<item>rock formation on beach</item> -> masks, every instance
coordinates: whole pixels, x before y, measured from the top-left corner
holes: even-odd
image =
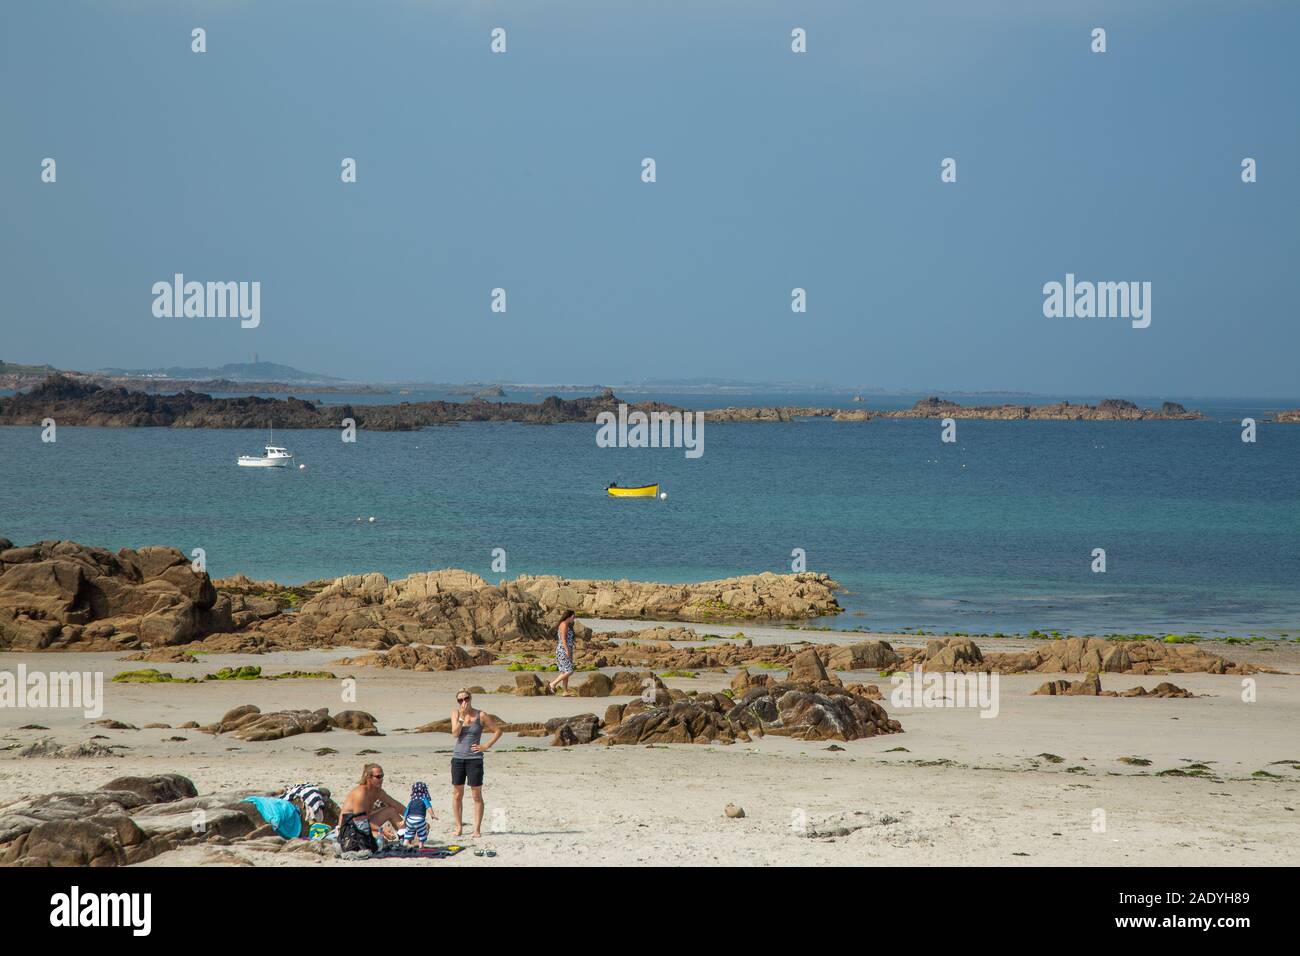
[[[298,710],[264,713],[252,704],[233,708],[214,724],[197,727],[200,731],[215,735],[228,734],[237,739],[248,742],[271,741],[306,733],[319,733],[337,729],[353,730],[364,736],[379,736],[373,715],[360,711],[345,711],[331,717],[327,709],[314,711]]]
[[[642,412],[682,410],[659,402],[625,403],[609,389],[597,396],[565,400],[553,395],[536,404],[475,399],[463,402],[436,401],[390,405],[369,404],[319,405],[292,397],[283,399],[254,396],[218,399],[204,393],[190,391],[161,395],[119,388],[107,388],[53,374],[45,382],[31,391],[0,399],[0,425],[39,425],[46,418],[53,418],[60,425],[118,427],[144,426],[190,428],[340,428],[343,418],[353,418],[358,428],[380,431],[409,431],[427,426],[471,422],[502,421],[547,424],[594,421],[601,411],[616,412],[621,403]]]
[[[936,397],[918,400],[911,409],[877,413],[881,417],[896,418],[1022,420],[1116,420],[1120,421],[1179,420],[1199,420],[1205,417],[1202,413],[1188,410],[1178,403],[1164,402],[1158,410],[1140,408],[1130,400],[1106,399],[1094,406],[1064,402],[1040,406],[1018,405],[982,406],[964,406]]]
[[[424,664],[442,669],[453,644],[478,645],[510,640],[551,640],[554,629],[535,600],[515,584],[494,587],[476,574],[450,568],[442,571],[419,573],[391,582],[381,574],[350,575],[337,579],[300,606],[297,612],[255,621],[245,633],[270,645],[291,648],[351,645],[379,650],[397,645],[418,643],[447,646],[439,663],[430,658]],[[473,666],[473,658],[452,657],[457,666]]]
[[[1023,673],[1029,672],[1098,674],[1103,672],[1137,674],[1201,672],[1215,674],[1250,675],[1268,670],[1255,665],[1234,663],[1191,644],[1166,644],[1157,640],[1115,641],[1092,637],[1073,637],[1046,642],[1042,647],[1023,652],[985,653],[970,639],[954,637],[930,640],[925,648],[899,648],[896,669],[906,670],[918,667],[928,671]]]
[[[98,788],[84,791],[62,791],[28,797],[0,807],[0,866],[27,867],[70,866],[124,866],[139,863],[182,846],[205,845],[217,847],[239,844],[260,851],[329,854],[334,849],[322,841],[286,840],[276,835],[253,805],[242,800],[258,791],[231,791],[200,796],[191,780],[179,774],[171,773],[148,777],[130,776],[116,778]],[[324,821],[335,824],[340,810],[322,787]],[[301,801],[293,801],[302,816],[306,817]]]
[[[1274,421],[1278,423],[1300,423],[1300,409],[1294,409],[1278,412],[1274,417]]]
[[[705,694],[649,703],[641,699],[611,708],[606,723],[617,717],[618,722],[606,727],[602,740],[607,744],[690,743],[731,743],[769,734],[808,740],[850,740],[903,731],[900,723],[892,718],[858,685],[846,685],[827,674],[814,650],[808,649],[797,656],[788,681],[756,683],[735,700],[724,694]]]
[[[169,663],[192,662],[192,651],[244,653],[346,646],[382,652],[342,659],[339,663],[420,671],[464,669],[509,660],[531,670],[550,665],[558,617],[569,608],[586,617],[690,621],[764,621],[814,617],[839,612],[834,581],[822,573],[762,574],[689,584],[580,580],[528,575],[495,586],[473,573],[455,569],[418,573],[393,581],[376,572],[291,588],[238,576],[215,584],[179,551],[157,546],[111,552],[66,541],[18,547],[0,538],[0,650],[136,650],[133,659]],[[718,671],[755,665],[789,672],[792,682],[820,679],[796,666],[801,658],[833,671],[896,670],[1147,674],[1193,672],[1246,675],[1269,670],[1261,665],[1234,663],[1192,644],[1069,637],[1023,651],[985,653],[967,637],[932,639],[923,647],[896,647],[884,641],[820,645],[808,651],[784,644],[756,645],[744,638],[707,640],[691,628],[680,626],[595,634],[579,622],[575,629],[585,667],[642,670]]]
[[[1196,695],[1185,689],[1168,682],[1161,682],[1154,689],[1149,691],[1140,686],[1121,692],[1102,690],[1099,675],[1090,673],[1084,680],[1073,682],[1066,680],[1049,681],[1040,686],[1032,695],[1051,696],[1085,696],[1143,698],[1194,698]]]
[[[551,576],[521,576],[513,583],[535,597],[546,610],[573,610],[581,616],[600,618],[628,618],[701,622],[757,620],[796,620],[836,614],[842,610],[832,593],[840,586],[827,575],[811,572],[784,574],[764,573],[691,584],[665,584],[619,580],[574,580]]]
[[[173,548],[149,547],[112,552],[67,541],[43,541],[27,547],[15,547],[7,539],[0,539],[0,650],[44,650],[68,648],[79,650],[110,650],[182,644],[211,633],[232,630],[231,599],[218,594],[206,573],[193,571],[190,560]]]

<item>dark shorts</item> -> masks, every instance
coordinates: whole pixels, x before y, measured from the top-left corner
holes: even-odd
[[[453,786],[464,786],[467,782],[470,787],[482,787],[484,778],[484,758],[467,759],[463,758],[452,758],[451,765]]]

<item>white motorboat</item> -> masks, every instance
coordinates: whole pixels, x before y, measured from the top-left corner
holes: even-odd
[[[244,467],[288,467],[292,462],[294,456],[285,448],[269,444],[265,448],[265,454],[261,456],[240,456],[237,460],[238,465]],[[275,439],[272,431],[271,442]]]
[[[238,465],[246,467],[285,467],[291,464],[294,456],[282,447],[267,445],[265,449],[265,456],[239,456]]]

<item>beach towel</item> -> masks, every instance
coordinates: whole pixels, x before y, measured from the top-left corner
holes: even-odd
[[[445,845],[437,846],[433,845],[413,847],[396,844],[389,844],[377,853],[372,853],[370,859],[386,859],[399,858],[422,859],[442,859],[456,855],[465,848],[461,845]]]
[[[292,801],[296,798],[302,802],[310,820],[314,822],[323,821],[326,799],[318,786],[305,783],[300,783],[289,787],[281,794],[281,799]]]
[[[332,827],[327,824],[321,823],[314,823],[309,827],[308,839],[315,841],[321,840],[329,838],[334,831]]]
[[[302,818],[297,809],[293,804],[285,800],[269,797],[251,796],[241,801],[253,804],[265,822],[272,824],[278,835],[286,839],[294,839],[300,835],[302,827]]]

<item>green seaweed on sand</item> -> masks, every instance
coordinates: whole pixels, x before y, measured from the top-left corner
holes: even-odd
[[[1136,766],[1150,766],[1152,762],[1150,759],[1134,756],[1127,756],[1118,758],[1119,762],[1129,765]]]
[[[112,682],[119,683],[199,683],[198,679],[193,677],[181,678],[166,672],[150,668],[128,671],[124,671],[117,674],[112,678]]]
[[[694,679],[699,676],[696,672],[688,670],[668,670],[657,675],[661,678],[685,678]]]
[[[1064,758],[1058,755],[1044,752],[1039,754],[1037,756],[1046,760],[1050,763],[1057,764],[1064,762]]]
[[[206,675],[204,680],[253,680],[261,678],[261,666],[246,665],[238,667],[228,667],[222,668],[215,673]]]

